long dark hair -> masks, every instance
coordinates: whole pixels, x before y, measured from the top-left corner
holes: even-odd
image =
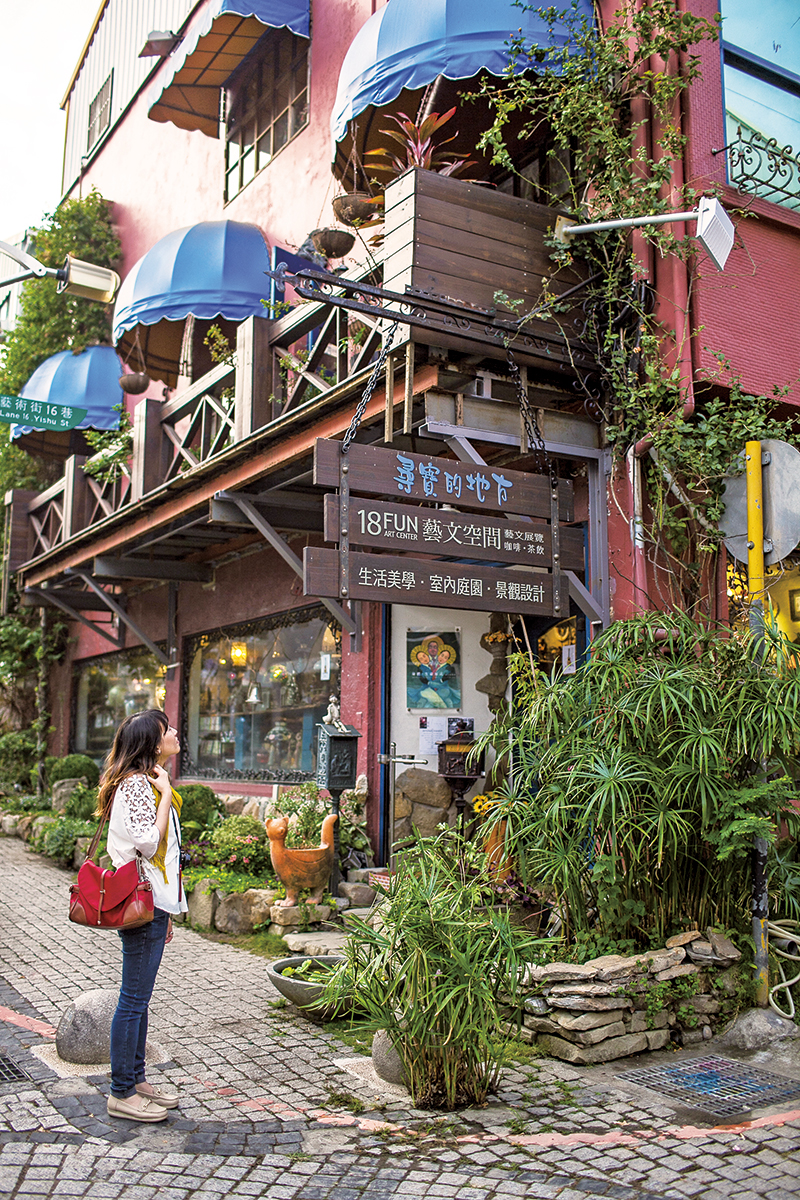
[[[109,814],[115,790],[119,783],[133,772],[148,773],[156,764],[160,744],[169,727],[169,722],[165,713],[157,708],[135,712],[124,719],[117,730],[100,779],[98,798],[98,816],[104,818]]]

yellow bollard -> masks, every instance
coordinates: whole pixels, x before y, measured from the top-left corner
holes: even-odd
[[[763,492],[761,445],[759,441],[749,441],[746,445],[746,485],[748,533],[748,587],[750,598],[750,629],[755,638],[763,634],[765,585]],[[769,996],[768,938],[767,925],[768,912],[767,847],[765,839],[756,838],[752,856],[752,901],[753,911],[752,924],[755,949],[756,1003],[763,1008],[768,1006]]]

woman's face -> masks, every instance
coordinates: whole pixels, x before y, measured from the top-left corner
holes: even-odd
[[[158,757],[161,762],[165,761],[169,758],[178,753],[180,749],[180,743],[178,738],[176,729],[170,725],[162,738],[159,747]]]

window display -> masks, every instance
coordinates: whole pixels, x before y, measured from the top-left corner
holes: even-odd
[[[322,605],[270,617],[195,637],[189,643],[184,672],[184,729],[181,774],[185,776],[295,782],[312,777],[316,767],[316,727],[326,711],[331,693],[339,693],[341,654],[341,631]]]
[[[74,710],[72,745],[74,752],[87,754],[100,764],[109,750],[115,729],[125,717],[134,712],[154,707],[163,708],[165,668],[146,648],[136,648],[81,662],[76,665],[73,690]]]

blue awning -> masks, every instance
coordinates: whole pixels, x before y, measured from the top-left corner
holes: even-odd
[[[76,427],[80,429],[110,430],[118,428],[120,413],[114,410],[125,398],[118,381],[123,372],[123,366],[113,346],[95,345],[87,348],[79,354],[63,351],[49,357],[37,368],[20,391],[20,396],[45,403],[87,408],[87,417]],[[12,425],[10,437],[15,439],[33,432],[37,427]]]
[[[568,44],[570,31],[566,21],[552,30],[538,9],[529,10],[506,0],[391,0],[369,19],[352,42],[343,63],[331,119],[333,146],[345,136],[349,122],[370,106],[381,107],[396,99],[403,90],[424,88],[440,75],[452,80],[470,78],[483,69],[500,77],[509,64],[509,39],[520,34],[527,43],[562,46]],[[574,0],[575,13],[592,25],[594,20],[592,0]]]
[[[185,130],[199,130],[212,137],[219,137],[219,93],[221,88],[265,32],[265,28],[288,28],[292,33],[308,38],[310,34],[310,0],[210,0],[190,24],[181,43],[158,80],[150,98],[147,115],[153,120],[172,123]]]
[[[239,323],[250,316],[268,317],[262,299],[269,300],[270,253],[258,226],[229,220],[200,223],[174,231],[158,241],[135,265],[121,284],[114,312],[112,338],[129,357],[138,331],[148,373],[174,387],[177,381],[185,319],[190,316],[208,321],[220,317]]]

